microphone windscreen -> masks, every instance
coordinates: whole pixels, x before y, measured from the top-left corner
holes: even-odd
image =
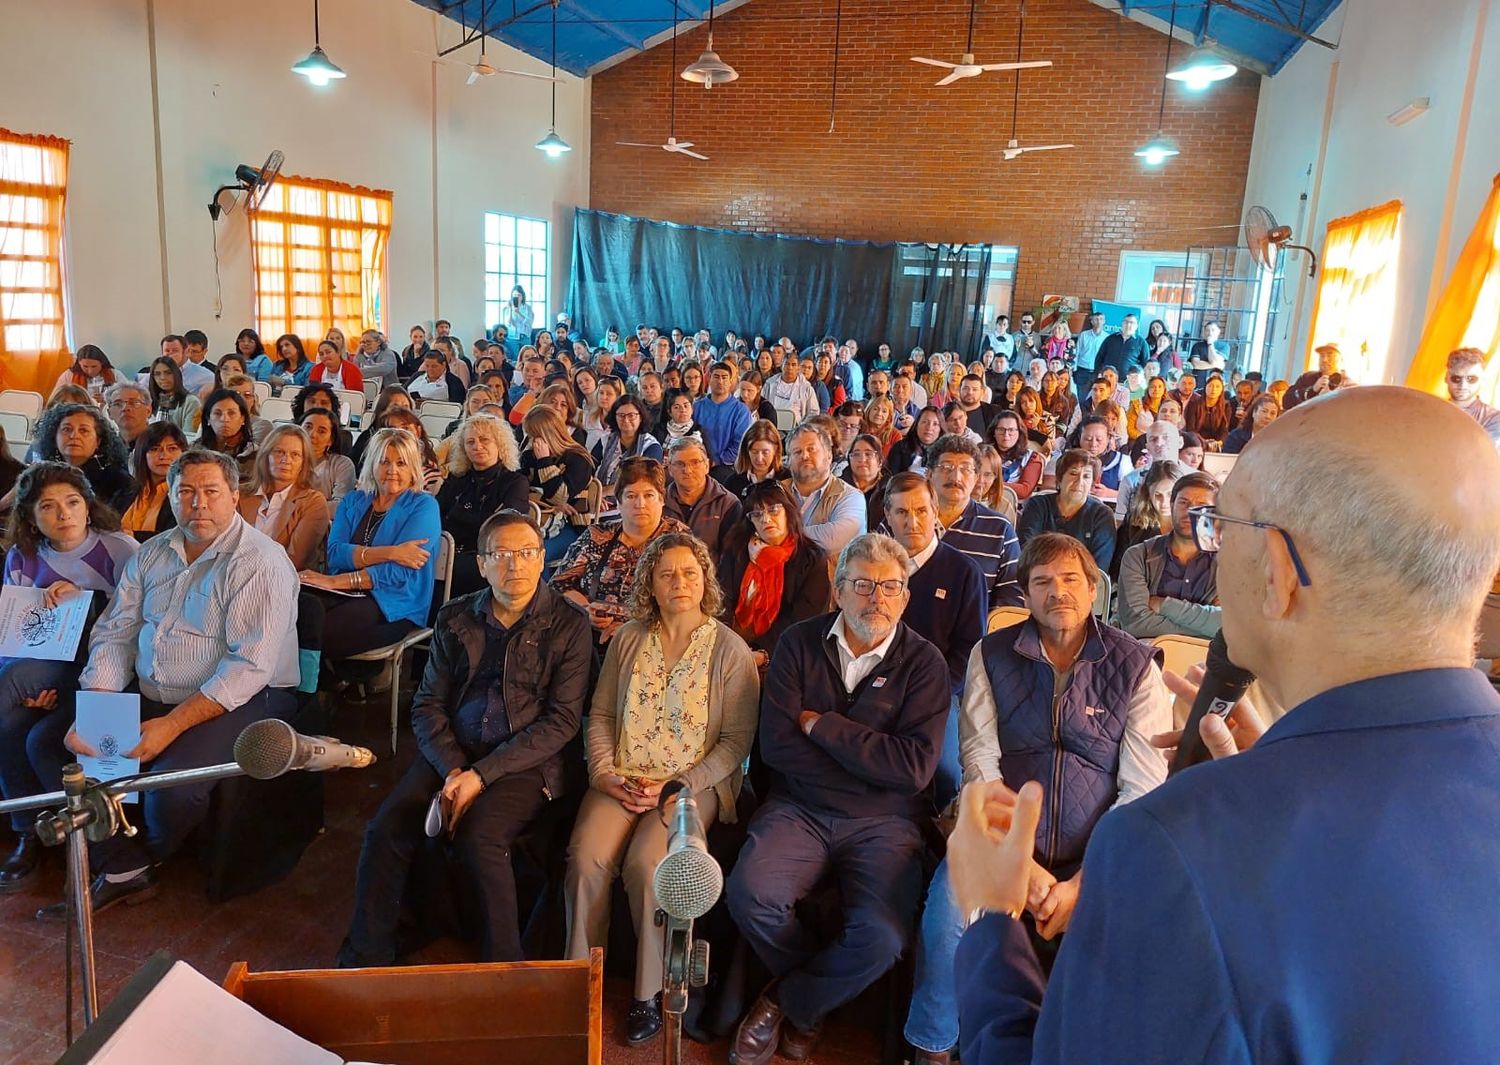
[[[1207,674],[1212,674],[1232,684],[1247,687],[1255,681],[1254,674],[1238,666],[1230,659],[1225,639],[1221,630],[1212,638],[1209,644],[1205,661],[1205,670]]]
[[[248,776],[257,779],[272,779],[290,770],[296,752],[298,735],[291,725],[278,719],[268,718],[248,725],[236,739],[233,751],[235,761]]]
[[[723,888],[723,873],[718,863],[705,851],[695,847],[684,847],[666,855],[654,871],[653,884],[658,904],[669,916],[682,920],[695,920],[706,914],[718,900]]]

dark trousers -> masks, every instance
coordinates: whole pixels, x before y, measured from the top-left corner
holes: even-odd
[[[798,1029],[810,1030],[835,1008],[859,995],[899,960],[912,929],[923,886],[923,842],[916,822],[897,816],[846,818],[814,813],[775,796],[755,813],[727,890],[728,904],[736,923],[761,960],[779,980],[778,996],[784,1014]],[[793,909],[832,870],[842,901],[842,929],[831,943],[816,942],[799,921]]]
[[[325,614],[322,657],[329,660],[341,659],[389,645],[400,640],[416,627],[409,620],[387,621],[373,596],[348,597],[329,593],[320,595]]]
[[[62,740],[71,724],[72,714],[69,707],[80,669],[75,663],[25,659],[0,660],[0,795],[7,799],[23,798],[48,791],[36,769],[64,754]],[[58,691],[59,708],[51,711],[24,706],[24,701],[49,688]],[[31,831],[37,811],[26,811],[11,814],[12,827],[20,834]]]
[[[386,966],[396,962],[396,933],[411,866],[425,841],[424,824],[430,801],[444,781],[428,762],[419,758],[396,785],[368,827],[358,865],[355,908],[349,933],[338,959],[344,966]],[[541,771],[530,770],[502,777],[478,796],[463,816],[451,844],[452,853],[466,873],[477,895],[481,916],[481,954],[485,961],[523,961],[510,848],[547,803]]]
[[[91,864],[95,872],[122,873],[159,863],[171,856],[206,818],[215,780],[142,793],[137,803],[126,805],[126,816],[140,831],[132,838],[121,833],[90,848]],[[158,773],[204,767],[233,761],[233,746],[241,731],[251,723],[269,718],[289,719],[297,707],[293,691],[267,687],[236,709],[185,730],[150,765],[142,764],[142,770]],[[44,763],[36,766],[46,788],[61,788],[61,768],[74,757],[59,744]],[[175,707],[141,697],[142,721],[166,715]]]

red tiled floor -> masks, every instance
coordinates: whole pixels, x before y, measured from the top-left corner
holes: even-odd
[[[166,949],[218,982],[233,961],[247,961],[253,969],[303,969],[330,965],[346,927],[353,900],[354,873],[365,824],[415,751],[408,737],[396,759],[389,758],[381,703],[341,710],[331,732],[375,749],[381,760],[369,770],[328,775],[325,828],[288,878],[259,892],[214,906],[206,898],[197,862],[187,854],[163,868],[159,895],[135,907],[118,907],[99,918],[95,927],[102,1006],[156,950]],[[0,896],[0,1065],[40,1065],[53,1061],[64,1050],[63,977],[64,927],[35,921],[35,910],[61,898],[64,875],[61,851],[46,853],[44,870],[26,892]],[[812,1059],[817,1065],[871,1065],[878,1061],[879,1032],[884,1019],[855,1006],[837,1015]],[[628,981],[611,977],[605,986],[605,1061],[610,1065],[635,1065],[663,1060],[661,1039],[630,1049],[619,1035],[630,992]],[[409,960],[429,964],[473,960],[472,947],[456,941],[438,941]],[[689,1065],[720,1065],[728,1059],[725,1040],[704,1046],[684,1039],[683,1061]],[[0,829],[0,844],[9,852],[11,837]],[[83,1023],[75,1007],[75,1031]]]

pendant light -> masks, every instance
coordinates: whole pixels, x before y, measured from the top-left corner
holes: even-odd
[[[682,71],[681,77],[685,80],[704,85],[706,89],[710,89],[716,84],[723,84],[735,81],[739,78],[738,72],[731,66],[723,61],[713,48],[713,33],[715,0],[711,0],[709,18],[707,47],[697,60]]]
[[[551,158],[555,159],[571,150],[571,146],[559,136],[556,130],[557,53],[556,35],[557,31],[557,12],[558,0],[552,0],[552,73],[551,96],[551,123],[548,134],[534,146]]]
[[[1166,78],[1182,83],[1189,91],[1203,91],[1216,82],[1230,78],[1238,72],[1237,66],[1207,48],[1194,49],[1187,59],[1166,74]]]
[[[294,64],[291,68],[293,72],[304,77],[314,86],[326,86],[330,81],[346,78],[346,73],[329,59],[320,44],[319,0],[314,0],[314,13],[315,47],[306,57]]]
[[[1175,31],[1175,18],[1177,11],[1177,1],[1173,0],[1171,15],[1171,22],[1167,39],[1157,130],[1155,136],[1146,144],[1135,151],[1134,155],[1142,159],[1147,166],[1160,166],[1169,158],[1181,154],[1175,142],[1165,136],[1163,131],[1165,102],[1167,87],[1165,83],[1167,73],[1170,69],[1170,59],[1172,42]]]

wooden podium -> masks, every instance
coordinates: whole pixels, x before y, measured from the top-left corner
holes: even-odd
[[[393,1065],[465,1065],[485,1061],[525,1062],[529,1065],[602,1065],[602,951],[596,948],[588,961],[505,963],[251,973],[244,961],[233,964],[222,986],[265,1016],[348,1061],[365,1060]]]

